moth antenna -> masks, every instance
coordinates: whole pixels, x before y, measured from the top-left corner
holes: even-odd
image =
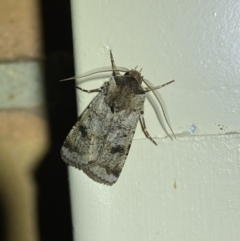
[[[113,51],[109,50],[110,53],[110,57],[112,66],[113,76],[119,76],[120,75],[119,71],[118,71],[116,66],[115,63],[112,52]]]
[[[142,69],[142,67],[139,72],[141,73]]]
[[[164,109],[164,104],[162,103],[160,94],[156,91],[154,87],[150,81],[146,79],[143,79],[143,81],[147,86],[153,93],[158,101],[161,107],[164,117],[165,120],[175,139],[176,139],[175,135],[173,131],[169,121],[168,118],[167,114]],[[163,87],[169,84],[174,82],[174,80],[173,80],[169,82],[160,86],[157,87]],[[172,138],[168,133],[168,131],[167,133],[165,129],[166,134],[172,139]]]
[[[102,68],[97,68],[84,73],[78,76],[75,76],[68,78],[60,80],[60,82],[76,79],[78,79],[92,75],[99,73],[107,72],[111,72],[113,71],[112,67],[100,67]],[[127,72],[130,70],[124,67],[116,67],[117,70],[121,72]]]
[[[138,66],[138,65],[133,69],[136,70]]]

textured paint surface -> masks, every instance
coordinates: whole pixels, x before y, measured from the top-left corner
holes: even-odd
[[[236,1],[221,0],[208,2],[174,1],[165,0],[148,2],[128,1],[80,1],[72,0],[73,22],[77,73],[82,73],[90,69],[105,66],[109,63],[108,50],[112,49],[119,65],[133,69],[137,65],[144,70],[144,75],[156,86],[168,80],[175,79],[175,84],[160,91],[164,99],[171,118],[172,127],[178,138],[173,142],[167,139],[161,139],[164,135],[152,106],[146,101],[145,108],[145,116],[149,133],[155,133],[155,137],[159,137],[157,149],[146,139],[138,127],[127,163],[121,175],[121,181],[111,188],[91,183],[86,176],[70,167],[70,178],[75,240],[130,240],[197,241],[208,240],[215,241],[238,240],[240,236],[239,226],[240,222],[240,172],[239,121],[240,117],[239,66],[240,33],[238,29],[240,22],[238,15],[239,5]],[[79,94],[79,109],[83,110],[93,97]],[[90,81],[84,83],[83,88],[96,88],[96,83],[101,87],[102,81]],[[194,123],[197,128],[191,137],[189,130]],[[174,179],[177,183],[177,189],[173,188]]]

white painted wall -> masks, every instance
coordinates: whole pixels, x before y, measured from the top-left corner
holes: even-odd
[[[222,0],[205,1],[175,0],[132,1],[120,0],[110,1],[82,0],[72,0],[72,12],[76,66],[76,73],[80,74],[91,69],[110,65],[108,49],[112,49],[117,65],[133,69],[136,65],[143,69],[142,74],[155,85],[162,84],[175,78],[175,83],[159,91],[165,101],[173,129],[177,137],[174,141],[167,139],[149,102],[145,102],[145,119],[150,134],[157,139],[157,147],[147,140],[139,127],[129,155],[119,180],[114,186],[110,187],[95,183],[79,170],[69,167],[74,235],[76,241],[109,241],[137,241],[149,240],[174,241],[223,241],[240,239],[240,114],[240,30],[240,1]],[[94,94],[87,94],[78,92],[79,113],[88,105]],[[82,86],[88,89],[97,88],[107,79],[84,82]],[[197,128],[193,136],[188,133],[193,123]]]

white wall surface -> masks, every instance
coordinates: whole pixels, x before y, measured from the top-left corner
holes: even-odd
[[[137,65],[142,69],[142,74],[155,85],[162,84],[175,78],[176,82],[160,90],[166,105],[173,129],[177,138],[174,142],[165,137],[151,104],[146,100],[145,107],[145,119],[148,130],[158,143],[157,147],[147,140],[139,127],[135,136],[130,153],[118,182],[111,187],[95,183],[82,172],[73,168],[69,168],[74,235],[76,241],[118,240],[137,241],[149,240],[174,241],[196,241],[209,240],[213,241],[240,240],[240,107],[240,30],[240,1],[222,0],[207,1],[173,0],[134,1],[118,0],[107,1],[87,0],[72,0],[72,12],[76,68],[77,74],[103,66],[110,66],[109,49],[112,49],[116,64],[132,69]],[[88,104],[95,95],[78,92],[79,114]],[[88,89],[98,88],[107,78],[84,82],[81,86]],[[193,124],[198,127],[192,136],[189,131]]]

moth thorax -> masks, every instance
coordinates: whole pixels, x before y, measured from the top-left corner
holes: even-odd
[[[140,72],[134,69],[133,69],[129,71],[129,76],[131,76],[136,79],[139,84],[141,85],[142,81],[142,77]]]

